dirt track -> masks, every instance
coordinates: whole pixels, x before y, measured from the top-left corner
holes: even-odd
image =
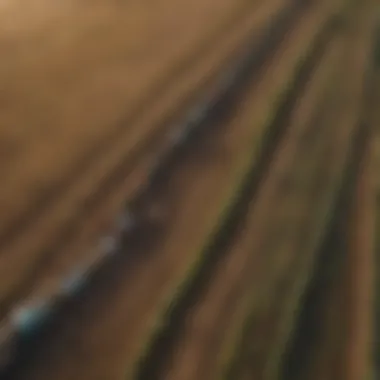
[[[181,4],[186,22],[172,16],[173,7],[169,0],[164,4],[172,10],[155,18],[140,4],[106,6],[98,3],[94,8],[94,15],[86,15],[86,5],[66,4],[49,25],[47,17],[31,22],[35,35],[24,30],[13,31],[15,67],[26,76],[23,90],[12,84],[12,75],[2,75],[9,88],[8,102],[24,93],[28,108],[36,112],[49,101],[51,111],[66,116],[50,130],[42,121],[36,129],[19,130],[20,135],[30,135],[27,148],[19,135],[10,138],[20,142],[18,153],[4,150],[4,158],[14,174],[4,166],[4,178],[10,177],[0,195],[0,202],[4,199],[4,226],[9,225],[43,194],[61,195],[35,224],[20,226],[21,240],[0,234],[0,299],[10,302],[25,295],[24,286],[35,297],[52,294],[62,278],[76,263],[92,258],[83,252],[110,223],[122,204],[144,181],[157,156],[167,146],[166,134],[175,118],[163,125],[158,122],[173,110],[182,107],[188,94],[196,96],[211,68],[221,65],[252,30],[261,38],[260,32],[284,2],[279,0],[253,6],[254,11],[241,18],[232,31],[224,44],[215,43],[214,53],[182,70],[176,85],[163,91],[152,111],[126,125],[109,156],[105,153],[73,187],[63,186],[64,191],[58,193],[33,183],[50,179],[53,190],[60,181],[53,174],[64,178],[80,160],[80,156],[86,148],[106,139],[107,125],[114,125],[132,110],[154,81],[179,57],[195,48],[212,27],[205,21],[195,34],[194,24],[185,17],[208,18],[214,5],[205,3],[201,7]],[[210,124],[197,143],[172,167],[164,184],[151,197],[146,209],[157,219],[125,247],[125,255],[115,258],[104,274],[73,306],[34,354],[31,361],[14,379],[122,379],[147,355],[148,361],[155,330],[168,301],[182,296],[180,286],[191,274],[190,269],[201,257],[232,196],[241,175],[247,171],[247,160],[256,149],[259,157],[271,112],[277,112],[277,98],[288,90],[286,78],[303,62],[301,57],[321,24],[335,6],[312,5],[294,25],[294,29],[257,73],[235,109]],[[309,149],[310,158],[294,160],[293,152],[303,150],[301,128],[310,123],[320,123],[321,119],[309,121],[327,76],[327,68],[333,66],[340,48],[338,39],[331,43],[328,37],[326,51],[307,69],[315,75],[307,86],[290,93],[293,98],[303,95],[290,122],[293,131],[274,162],[299,176],[289,180],[301,188],[316,185],[300,200],[306,207],[294,212],[295,190],[286,202],[272,188],[246,209],[251,211],[242,231],[223,259],[194,307],[184,317],[173,347],[162,346],[164,357],[153,372],[131,372],[133,379],[209,379],[219,370],[220,356],[230,342],[228,329],[235,328],[238,321],[246,323],[250,314],[236,315],[238,306],[247,301],[252,285],[252,266],[259,272],[260,258],[252,254],[268,248],[282,253],[281,259],[266,266],[254,279],[255,288],[266,283],[258,280],[263,274],[289,269],[284,279],[292,295],[309,263],[298,260],[294,252],[299,249],[296,231],[282,234],[286,248],[271,246],[269,232],[277,233],[276,214],[280,225],[311,225],[313,195],[318,187],[318,173],[307,183],[306,178],[320,169],[327,183],[342,164],[353,129],[352,121],[358,113],[360,77],[342,87],[353,97],[341,96],[326,125],[348,125],[345,129],[314,128],[320,135],[305,134],[316,146]],[[264,307],[253,330],[255,338],[270,328],[271,335],[263,335],[262,355],[276,349],[271,344],[282,346],[282,323],[277,313],[290,313],[288,304],[269,305]],[[69,36],[59,36],[62,47],[43,76],[41,69],[48,50],[26,65],[20,61],[23,55],[31,56],[29,48],[48,30],[55,36],[46,46],[57,47],[58,29],[81,24],[80,31],[72,29]],[[126,181],[112,180],[93,199],[91,212],[79,205],[99,187],[103,175],[138,145],[143,146],[151,137],[153,141],[137,152]],[[82,228],[78,235],[72,230],[53,241],[57,248],[63,243],[63,249],[44,252],[46,233],[53,231],[59,234],[65,223],[75,220],[74,228]],[[126,33],[125,15],[135,14],[131,23],[152,45],[136,46],[134,38],[124,40],[119,37]],[[184,31],[163,53],[168,39],[162,29],[170,20]],[[236,379],[254,374],[265,380],[265,361],[256,368],[242,365]],[[215,26],[241,5],[226,2],[213,17]],[[353,73],[362,72],[368,45],[364,45],[350,67]],[[93,44],[95,30],[100,27],[108,41],[115,39],[115,46]],[[40,98],[27,96],[28,90],[46,82]],[[159,61],[133,66],[127,59],[148,61],[147,50]],[[276,171],[271,178],[277,178],[278,188],[286,195],[292,185],[276,177]],[[136,80],[120,82],[123,72],[135,72]],[[22,115],[14,113],[8,119],[22,128]],[[324,140],[339,142],[331,158],[331,143],[323,150]],[[0,73],[10,71],[11,61],[0,64]],[[293,278],[290,269],[293,263],[300,273]],[[323,170],[329,157],[335,164]],[[53,87],[58,92],[55,96],[46,96]],[[49,124],[54,118],[41,111]],[[53,157],[67,157],[67,161],[50,159],[49,154]],[[67,141],[75,142],[69,155]],[[8,43],[12,39],[0,38],[0,45]],[[67,74],[72,71],[78,75],[68,80]],[[91,113],[87,105],[99,104]],[[39,120],[37,116],[24,113],[32,120]],[[3,140],[10,137],[6,127]],[[70,57],[67,62],[63,58],[63,51]],[[140,12],[145,21],[137,22]],[[163,41],[152,43],[153,36]],[[249,348],[242,356],[252,354]],[[105,30],[110,20],[115,22]],[[61,98],[70,100],[58,104]],[[80,70],[74,70],[79,61]]]

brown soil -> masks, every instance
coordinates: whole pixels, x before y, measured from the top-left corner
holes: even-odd
[[[307,36],[300,35],[297,45],[289,46],[289,52],[282,52],[281,59],[274,65],[267,68],[265,77],[261,80],[253,94],[246,98],[237,111],[232,121],[220,129],[221,133],[206,134],[194,156],[194,152],[171,173],[171,178],[162,198],[156,193],[156,198],[163,208],[165,218],[156,239],[146,242],[137,253],[145,255],[142,263],[123,262],[123,257],[115,264],[112,279],[108,278],[99,288],[93,288],[92,294],[79,305],[75,313],[64,322],[60,331],[47,342],[45,348],[38,354],[33,366],[27,369],[27,378],[84,379],[110,379],[123,378],[127,367],[136,357],[164,300],[172,293],[174,286],[183,276],[185,271],[193,261],[199,247],[216,221],[221,207],[233,184],[236,180],[236,173],[246,165],[246,158],[250,156],[254,139],[260,140],[264,131],[251,127],[254,120],[261,121],[266,115],[266,105],[278,91],[278,86],[286,77],[290,58],[307,42]]]
[[[211,50],[186,76],[152,107],[150,112],[142,117],[129,132],[128,139],[119,142],[109,154],[97,164],[68,191],[64,193],[42,217],[36,220],[24,234],[11,244],[7,245],[0,259],[0,294],[3,298],[18,286],[21,280],[30,272],[31,266],[38,267],[45,258],[45,252],[53,251],[56,255],[46,272],[47,276],[42,279],[37,292],[49,292],[52,286],[56,286],[58,279],[80,260],[86,257],[86,249],[92,241],[104,228],[123,202],[136,188],[146,173],[146,169],[154,162],[155,153],[164,147],[164,138],[159,145],[149,146],[150,154],[139,153],[143,140],[157,129],[157,121],[162,117],[162,113],[173,111],[185,94],[198,86],[201,79],[227,56],[253,27],[259,30],[274,12],[282,4],[282,0],[276,0],[268,4],[259,3],[255,7],[256,12],[249,14],[222,43],[216,44],[215,51]],[[133,170],[124,180],[125,172],[119,173],[117,186],[107,189],[107,198],[100,195],[100,204],[95,203],[89,213],[85,200],[92,196],[105,174],[110,171],[130,150],[134,156]],[[50,171],[44,171],[45,177],[51,179]],[[195,42],[193,48],[188,45],[188,50],[195,49]],[[69,235],[65,234],[65,228],[69,229]],[[41,157],[47,152],[40,150]],[[204,29],[203,36],[210,31]],[[73,243],[67,247],[62,246],[69,243]],[[60,176],[66,175],[60,170]],[[103,133],[108,130],[103,126]],[[35,175],[42,175],[38,170]],[[87,127],[92,131],[94,126]],[[110,121],[113,114],[109,113]],[[73,153],[70,148],[70,158]],[[11,278],[7,273],[13,273]],[[177,99],[174,103],[173,96]],[[215,20],[215,24],[221,21]]]

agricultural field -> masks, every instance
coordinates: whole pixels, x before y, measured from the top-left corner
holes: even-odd
[[[56,82],[62,75],[62,91],[71,91],[57,95],[55,107],[62,108],[55,131],[49,121],[49,137],[42,137],[32,129],[28,122],[31,117],[14,110],[13,117],[26,117],[23,123],[17,121],[18,129],[24,124],[26,129],[21,135],[32,134],[35,138],[28,137],[26,148],[12,158],[3,159],[7,164],[3,171],[4,183],[1,190],[3,227],[0,239],[0,302],[9,303],[22,296],[38,276],[40,284],[38,291],[44,293],[57,283],[56,277],[68,270],[80,259],[88,260],[89,246],[100,232],[108,228],[110,221],[123,202],[137,190],[161,150],[165,149],[167,130],[172,126],[173,111],[179,112],[211,78],[210,70],[217,64],[221,65],[248,34],[258,31],[283,2],[275,0],[270,4],[255,3],[255,12],[246,13],[248,1],[226,3],[224,13],[204,24],[205,31],[194,27],[194,19],[201,21],[195,14],[189,18],[189,11],[200,12],[198,5],[183,9],[187,23],[181,24],[180,38],[188,37],[188,47],[183,40],[176,42],[165,33],[155,44],[160,52],[168,52],[162,58],[153,52],[157,60],[162,63],[162,70],[152,75],[160,67],[148,57],[141,58],[149,68],[141,74],[142,81],[137,81],[134,88],[130,77],[120,80],[123,74],[115,66],[140,77],[133,67],[144,68],[138,62],[131,66],[137,57],[127,40],[123,49],[119,48],[124,38],[112,47],[104,45],[104,53],[93,35],[107,20],[96,21],[96,15],[90,17],[88,29],[81,32],[94,46],[86,42],[79,46],[79,38],[74,34],[66,44],[70,51],[65,53],[67,64],[61,59],[51,62],[53,82],[48,76],[50,66],[42,52],[39,61],[40,77],[58,92]],[[138,34],[148,42],[164,24],[169,29],[168,18],[173,22],[170,14],[158,13],[164,18],[155,20],[159,25],[152,25],[147,14],[143,19],[146,31]],[[90,62],[99,60],[98,69],[92,63],[93,73],[88,72],[85,62],[79,64],[77,77],[83,82],[88,75],[88,84],[74,79],[72,85],[64,78],[74,75],[72,66],[84,60],[87,54]],[[108,15],[108,22],[114,25],[108,31],[115,35],[132,34],[125,29],[128,22],[123,15],[118,23]],[[29,88],[19,89],[23,94],[34,89],[37,84],[30,81],[37,79],[37,70],[28,67],[30,77],[25,83]],[[56,60],[56,55],[51,48],[60,49],[58,41],[52,41],[50,50],[47,42],[45,54]],[[140,5],[123,11],[136,22],[137,12],[143,12]],[[8,137],[17,130],[4,118],[4,132]],[[48,88],[41,105],[54,99]],[[149,91],[142,84],[151,77]],[[101,83],[95,85],[94,81],[106,81],[109,90]],[[158,45],[172,43],[172,50]],[[50,252],[59,250],[60,254],[50,258]],[[102,5],[98,17],[106,17]],[[207,20],[210,10],[205,9],[202,14]],[[108,77],[112,72],[117,78],[110,81]],[[18,146],[22,145],[20,138],[14,136]],[[28,102],[35,102],[34,97],[26,96]],[[112,34],[104,39],[115,41]],[[128,99],[127,92],[137,99]],[[27,64],[21,56],[20,64]],[[39,109],[30,104],[35,113]],[[8,73],[3,80],[10,81]],[[107,91],[111,92],[116,99],[111,98]],[[128,54],[133,58],[129,65]],[[52,30],[52,36],[60,37]],[[45,273],[44,278],[39,277],[41,272]],[[113,12],[120,14],[118,7]],[[8,149],[13,144],[6,142]],[[38,82],[39,89],[44,82]],[[83,95],[82,101],[76,98]],[[213,9],[213,0],[209,5]],[[83,49],[92,49],[87,53]],[[80,54],[86,55],[80,60]],[[182,30],[187,25],[186,33]]]
[[[0,63],[0,166],[3,179],[0,194],[0,362],[9,360],[1,378],[27,380],[122,380],[294,379],[361,380],[374,373],[373,352],[375,281],[375,203],[379,184],[377,171],[376,100],[380,98],[374,48],[378,9],[375,0],[219,0],[187,1],[183,0],[67,2],[35,1],[16,0],[0,9],[0,47],[5,53]]]

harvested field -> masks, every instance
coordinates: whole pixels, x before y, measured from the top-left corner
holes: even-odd
[[[293,0],[198,2],[163,0],[152,2],[66,3],[55,7],[42,1],[30,6],[28,19],[21,0],[0,10],[0,19],[9,20],[0,31],[0,47],[10,52],[0,64],[4,113],[0,112],[0,151],[4,184],[0,192],[0,361],[5,360],[3,379],[165,380],[314,379],[362,380],[372,365],[371,332],[374,217],[372,134],[368,133],[367,115],[375,113],[368,104],[368,83],[374,78],[372,57],[376,2],[372,1],[297,1]],[[304,334],[304,324],[321,332],[320,339]],[[346,316],[341,326],[337,317],[342,297]],[[301,366],[297,356],[305,357]]]

